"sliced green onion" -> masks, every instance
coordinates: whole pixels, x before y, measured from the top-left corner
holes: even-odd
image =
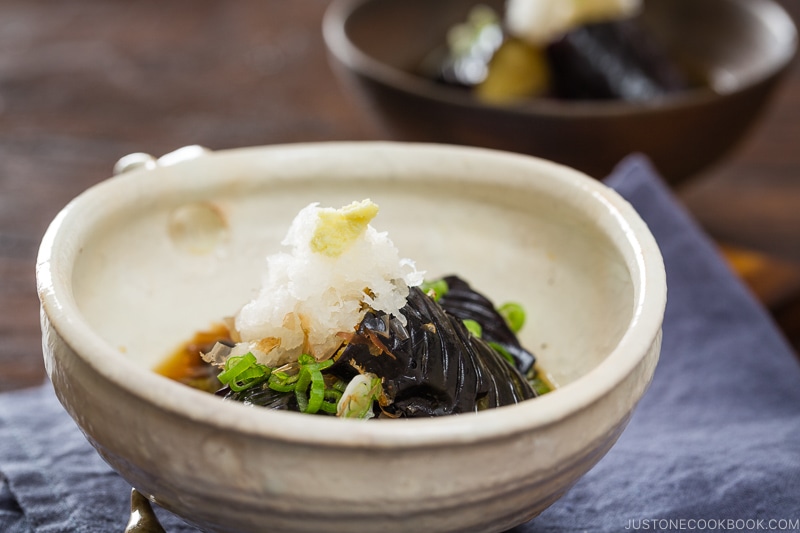
[[[324,401],[323,401],[321,405],[320,410],[326,413],[335,415],[337,412],[337,403],[334,403],[326,400]]]
[[[324,392],[324,400],[328,401],[332,401],[336,403],[341,399],[344,390],[340,390],[333,388],[326,388]],[[344,383],[340,380],[339,382]]]
[[[218,375],[218,378],[220,382],[227,385],[231,381],[240,373],[252,365],[256,360],[254,356],[250,353],[240,356],[233,356],[228,358],[225,363],[225,370]]]
[[[368,419],[374,416],[373,409],[373,403],[380,398],[383,391],[381,379],[370,373],[366,373],[357,375],[351,380],[341,398],[337,407],[337,416],[345,418],[353,418]]]
[[[298,358],[298,363],[301,365],[306,365],[316,363],[316,359],[312,356],[307,354],[301,354]]]
[[[324,400],[325,387],[324,378],[319,370],[310,370],[311,379],[311,383],[307,407],[305,412],[315,414],[321,407]]]
[[[474,336],[480,338],[482,335],[482,327],[477,321],[470,319],[464,319],[463,322],[469,332]]]
[[[218,379],[223,385],[227,385],[233,392],[240,392],[266,380],[270,377],[272,369],[268,366],[259,364],[252,353],[248,353],[242,356],[235,356],[231,357],[226,361],[225,370],[218,375]]]
[[[538,376],[529,381],[530,384],[535,391],[538,396],[546,394],[553,390],[549,384]]]
[[[311,378],[309,370],[305,367],[301,367],[301,368],[298,374],[298,378],[295,384],[295,392],[300,391],[305,392],[308,388],[311,382]]]
[[[347,384],[347,383],[340,379],[338,379],[332,386],[332,390],[339,391],[337,392],[342,393],[346,390]],[[341,397],[341,394],[339,394],[339,397]]]
[[[514,333],[518,333],[522,328],[526,319],[526,314],[524,309],[520,304],[513,302],[507,302],[497,308],[498,313],[504,318],[508,326]]]
[[[307,412],[309,400],[308,401],[307,389],[311,381],[310,371],[305,367],[301,367],[295,387],[295,394],[300,412]]]
[[[326,386],[323,393],[323,399],[320,406],[320,411],[330,414],[336,414],[338,404],[347,385],[342,380],[338,379],[334,382]]]
[[[299,377],[297,374],[289,375],[284,372],[273,372],[268,381],[268,386],[273,390],[280,392],[291,392],[295,390],[295,384]]]
[[[326,378],[321,372],[334,364],[333,359],[319,362],[312,355],[302,354],[298,359],[297,371],[278,371],[268,366],[259,364],[252,352],[241,356],[232,356],[226,362],[224,370],[218,376],[219,381],[237,393],[265,381],[270,389],[284,393],[294,392],[300,412],[313,414],[321,411],[334,415],[347,384],[331,376],[326,384]]]
[[[317,362],[314,357],[303,353],[298,359],[300,367],[297,377],[293,384],[293,388],[300,412],[313,414],[318,412],[323,406],[326,389],[325,379],[321,371],[329,367],[333,364],[332,360]]]
[[[438,302],[440,298],[444,296],[449,291],[449,287],[447,283],[444,279],[437,279],[439,280],[427,281],[423,281],[420,288],[424,293],[430,296],[433,300]]]
[[[507,351],[505,347],[498,343],[491,341],[493,342],[488,342],[489,346],[505,358],[511,366],[516,366],[513,356]]]

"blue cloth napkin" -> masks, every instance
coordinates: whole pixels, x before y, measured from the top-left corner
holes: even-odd
[[[618,532],[628,530],[673,531],[717,531],[800,530],[800,363],[762,306],[722,260],[716,248],[673,197],[645,158],[633,155],[622,162],[605,182],[630,201],[647,223],[661,248],[667,274],[668,292],[661,357],[651,385],[618,443],[565,497],[528,524],[513,529],[514,533],[579,532]]]
[[[606,181],[632,203],[652,229],[665,257],[669,290],[662,354],[653,382],[618,444],[568,494],[534,520],[513,529],[514,533],[727,530],[800,530],[800,364],[764,310],[720,258],[714,246],[679,205],[645,158],[633,155],[622,162]],[[0,395],[0,533],[122,532],[128,519],[130,487],[99,458],[58,403],[49,384],[38,388]],[[166,511],[155,510],[168,533],[197,531]]]

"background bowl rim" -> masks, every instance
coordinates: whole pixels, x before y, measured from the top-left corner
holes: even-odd
[[[81,211],[110,194],[117,194],[147,172],[180,172],[181,168],[198,162],[190,161],[154,170],[137,170],[100,182],[73,199],[53,220],[42,239],[36,266],[37,288],[42,308],[43,330],[46,319],[81,360],[100,376],[139,400],[166,412],[220,430],[225,430],[254,438],[333,448],[417,448],[458,445],[489,441],[546,427],[589,407],[628,377],[660,339],[666,300],[666,276],[660,251],[647,226],[629,203],[611,189],[577,170],[535,157],[488,149],[437,144],[376,141],[336,141],[257,146],[217,151],[203,156],[221,158],[275,157],[286,151],[357,156],[379,150],[399,159],[426,152],[491,164],[514,164],[549,172],[548,178],[581,193],[586,198],[603,205],[635,257],[638,279],[634,280],[634,310],[631,323],[619,343],[603,361],[585,375],[556,391],[535,400],[474,414],[398,421],[359,421],[250,408],[195,390],[135,365],[97,335],[81,315],[71,290],[70,280],[77,253],[75,230],[80,230]]]
[[[504,114],[572,118],[583,117],[631,116],[664,113],[680,109],[689,109],[706,105],[720,98],[744,92],[786,72],[797,55],[798,47],[798,30],[792,18],[781,5],[772,0],[727,0],[768,18],[771,24],[781,24],[790,29],[790,34],[783,56],[761,75],[737,84],[734,88],[718,91],[705,87],[692,88],[654,100],[639,102],[627,102],[616,100],[562,100],[551,98],[532,98],[518,103],[503,105],[482,102],[466,91],[436,84],[432,81],[391,66],[378,60],[353,43],[349,38],[345,28],[350,16],[359,8],[376,0],[333,0],[324,13],[322,25],[324,40],[329,51],[338,61],[354,72],[387,86],[406,92],[420,98],[458,107],[476,109]]]

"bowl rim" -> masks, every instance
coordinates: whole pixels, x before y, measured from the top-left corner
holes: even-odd
[[[285,154],[348,157],[381,151],[382,157],[406,158],[416,154],[430,153],[485,164],[517,165],[548,174],[548,178],[602,208],[633,257],[634,309],[629,327],[611,353],[587,374],[549,394],[531,401],[473,414],[398,421],[362,421],[249,408],[182,385],[134,364],[93,331],[80,312],[71,289],[72,270],[80,245],[82,213],[102,203],[104,198],[134,186],[145,172],[178,172],[198,161],[188,161],[153,170],[135,170],[99,183],[74,198],[53,220],[42,239],[36,263],[37,288],[44,317],[83,363],[109,382],[142,401],[168,413],[213,427],[254,437],[312,446],[384,449],[448,446],[498,439],[551,425],[592,405],[628,377],[660,339],[666,300],[666,276],[662,257],[654,237],[632,206],[612,189],[574,169],[535,157],[481,148],[422,143],[374,141],[351,141],[282,144],[216,151],[202,156],[220,158],[281,157]]]
[[[798,45],[798,30],[792,18],[781,5],[773,0],[728,0],[755,13],[773,27],[781,24],[790,31],[790,42],[782,58],[759,76],[755,76],[730,88],[715,90],[708,87],[693,88],[655,100],[639,102],[576,100],[565,101],[552,98],[532,98],[522,102],[503,105],[482,102],[467,92],[455,88],[438,85],[432,81],[386,64],[378,60],[353,43],[347,36],[346,25],[351,15],[361,7],[377,0],[333,0],[324,13],[322,24],[323,37],[330,54],[348,69],[360,75],[389,87],[411,94],[419,98],[459,107],[485,110],[505,114],[518,114],[551,117],[589,117],[634,116],[663,113],[685,108],[689,109],[706,105],[722,96],[732,95],[744,92],[786,72],[797,55]]]

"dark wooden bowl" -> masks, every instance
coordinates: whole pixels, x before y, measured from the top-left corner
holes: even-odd
[[[658,101],[635,103],[616,101],[563,101],[539,97],[510,107],[482,103],[465,90],[442,85],[413,73],[425,55],[442,42],[448,27],[465,18],[467,11],[481,0],[335,0],[325,14],[324,34],[333,65],[346,85],[394,139],[482,146],[534,155],[569,165],[598,178],[605,176],[622,157],[633,152],[646,153],[672,185],[694,176],[729,152],[751,127],[795,55],[798,41],[796,25],[782,7],[770,0],[645,0],[644,23],[669,49],[674,56],[711,80],[711,86],[688,90]],[[504,0],[481,1],[500,10]]]

